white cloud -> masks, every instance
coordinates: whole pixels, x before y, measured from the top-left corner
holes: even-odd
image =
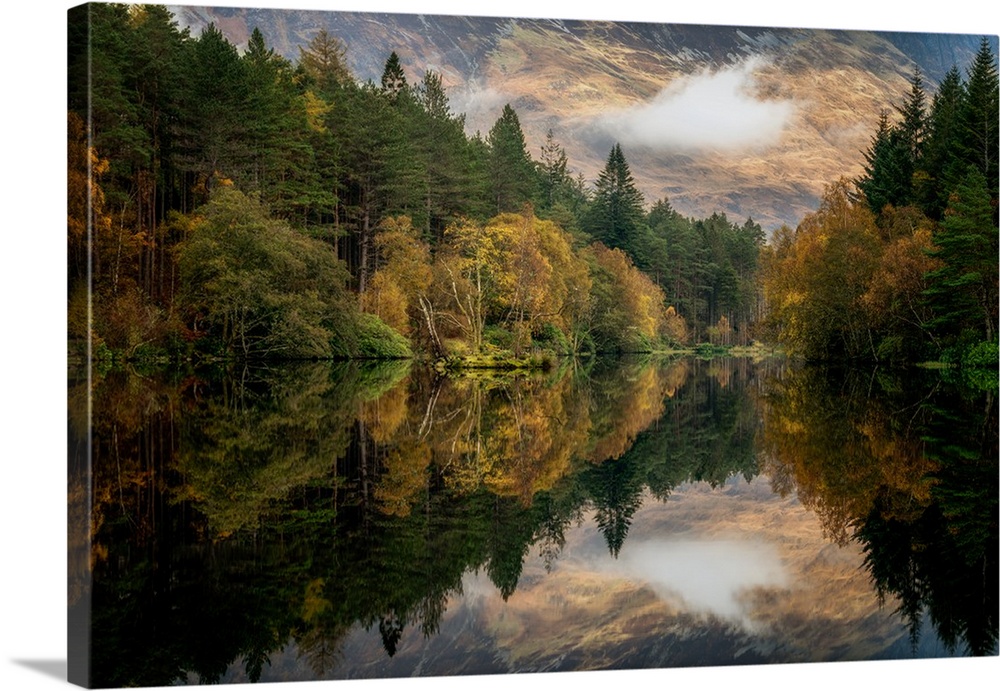
[[[476,84],[472,84],[463,88],[448,92],[450,106],[453,113],[465,114],[468,133],[473,133],[478,130],[484,138],[489,130],[501,115],[504,105],[515,102],[515,98],[508,94],[492,88],[482,88]]]
[[[773,546],[763,542],[712,540],[651,540],[631,545],[621,553],[620,566],[629,577],[645,582],[664,600],[678,602],[690,610],[713,614],[719,618],[742,623],[749,628],[753,628],[742,595],[756,588],[780,589],[789,586],[789,577],[777,551]]]
[[[712,72],[706,71],[674,81],[649,102],[602,116],[597,126],[626,145],[678,151],[703,149],[734,150],[762,147],[776,143],[795,109],[791,101],[759,100],[753,96],[754,71],[761,65],[760,59],[752,59],[735,66]]]

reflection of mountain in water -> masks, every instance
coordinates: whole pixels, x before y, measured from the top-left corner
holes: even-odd
[[[512,608],[563,581],[568,569],[600,559],[618,568],[633,564],[650,540],[649,506],[660,506],[667,516],[681,516],[675,508],[698,494],[677,489],[698,480],[719,500],[735,502],[758,471],[757,440],[764,438],[778,489],[796,487],[832,531],[826,503],[845,506],[849,520],[864,519],[861,509],[881,502],[843,502],[833,481],[828,496],[809,483],[761,421],[760,392],[767,392],[767,417],[791,430],[812,424],[796,448],[814,450],[809,433],[828,433],[819,420],[795,420],[786,404],[824,393],[813,384],[768,362],[686,360],[663,365],[601,362],[568,367],[543,378],[441,380],[403,364],[369,370],[348,366],[313,365],[220,378],[197,375],[159,382],[114,375],[99,383],[95,391],[93,592],[95,683],[162,685],[193,676],[201,681],[342,676],[360,638],[378,636],[383,658],[367,672],[380,677],[404,672],[414,645],[439,652],[433,674],[491,671],[499,642],[516,640],[488,627],[478,641],[489,654],[468,647],[460,665],[445,646],[463,593],[474,581],[498,594],[486,609]],[[975,523],[951,490],[926,493],[897,481],[892,490],[940,513],[949,528],[964,526],[948,555],[982,560],[982,538],[996,535],[996,518]],[[625,645],[616,665],[633,666],[718,663],[744,644],[697,656],[696,635],[687,647]],[[864,431],[883,455],[910,448],[910,433],[870,418],[843,426]],[[882,544],[859,528],[879,590],[908,604],[870,546]],[[995,617],[958,626],[953,641],[996,640]],[[919,594],[938,624],[947,592]],[[747,523],[786,529],[790,514],[771,513]],[[594,557],[579,563],[581,526],[590,526]],[[936,488],[961,487],[961,464],[939,478]],[[873,480],[860,459],[850,465],[851,478],[864,484]],[[597,662],[579,651],[562,660],[560,669]],[[825,473],[832,459],[808,457],[801,462],[815,473]],[[793,659],[759,649],[741,662]],[[936,408],[916,417],[929,425],[942,413]],[[785,583],[774,579],[757,584],[767,592]],[[638,598],[662,603],[644,585]],[[930,456],[928,469],[939,471],[947,463]],[[897,510],[880,514],[897,521],[908,518]],[[596,627],[604,614],[584,608]],[[647,516],[634,538],[637,516]],[[279,649],[297,651],[295,663]]]

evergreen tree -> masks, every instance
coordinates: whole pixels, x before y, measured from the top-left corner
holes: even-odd
[[[415,92],[415,97],[420,109],[415,115],[411,132],[422,163],[424,178],[420,183],[423,191],[423,217],[425,221],[424,231],[430,237],[441,237],[446,226],[460,216],[473,216],[482,191],[475,183],[464,128],[464,116],[452,114],[440,75],[428,69]]]
[[[401,93],[408,89],[408,84],[397,54],[393,50],[385,65],[381,80],[382,91],[394,99]]]
[[[986,181],[978,170],[973,169],[965,178],[954,194],[939,231],[933,238],[937,249],[930,253],[944,263],[941,267],[927,274],[928,287],[924,295],[933,316],[926,326],[946,338],[961,337],[967,329],[983,340],[992,341],[997,336],[998,282],[998,232]]]
[[[901,139],[900,144],[906,151],[911,173],[916,170],[922,158],[927,126],[926,95],[918,68],[911,80],[911,88],[909,97],[904,105],[894,107],[902,118],[899,126]]]
[[[303,103],[297,96],[293,82],[291,65],[267,46],[263,34],[255,27],[242,59],[247,75],[247,139],[250,168],[246,186],[248,190],[259,190],[264,200],[283,210],[286,206],[295,208],[297,199],[304,193],[301,182],[304,175],[303,169],[309,167],[315,155],[307,139],[307,120]]]
[[[340,149],[338,153],[342,169],[342,213],[346,222],[349,240],[346,256],[357,277],[357,287],[362,294],[366,291],[374,260],[373,233],[383,219],[390,215],[410,215],[418,226],[425,224],[420,215],[424,206],[423,188],[424,173],[418,153],[416,139],[411,130],[416,103],[405,98],[394,102],[372,82],[359,86],[351,84],[341,88],[328,118],[328,128],[334,133]]]
[[[551,209],[555,204],[560,194],[562,188],[569,180],[567,172],[567,159],[564,149],[555,141],[554,132],[550,128],[546,134],[546,138],[541,150],[541,157],[538,165],[539,173],[539,209]]]
[[[636,186],[620,145],[616,143],[611,150],[605,167],[599,175],[585,228],[593,238],[601,241],[611,248],[620,248],[631,254],[636,248],[644,221],[643,197]]]
[[[958,154],[960,125],[960,115],[964,98],[964,86],[957,68],[953,67],[942,80],[933,98],[927,125],[927,136],[924,149],[924,161],[923,170],[927,176],[919,190],[919,199],[926,214],[934,220],[941,220],[947,205],[949,192],[957,183]]]
[[[701,236],[701,243],[705,250],[705,262],[702,267],[700,286],[703,298],[704,310],[697,316],[702,323],[711,326],[716,324],[720,317],[732,314],[733,309],[739,302],[738,280],[730,252],[731,238],[734,233],[734,227],[729,222],[725,214],[714,213],[709,218],[694,222],[695,229]]]
[[[864,196],[871,211],[878,215],[886,205],[901,206],[907,204],[910,196],[913,172],[910,146],[903,131],[899,128],[890,124],[887,115],[884,111],[880,116],[877,129],[868,148],[864,153],[864,174],[855,183]]]
[[[662,270],[661,284],[668,296],[669,302],[691,323],[697,327],[697,316],[705,308],[702,290],[705,261],[705,249],[690,220],[685,218],[672,207],[666,198],[655,203],[646,219],[652,236],[662,241],[667,257]]]
[[[532,198],[534,178],[534,166],[527,150],[524,136],[516,113],[508,103],[503,109],[502,113],[491,129],[486,140],[489,147],[489,164],[490,180],[496,213],[518,211],[522,205]]]
[[[495,214],[497,206],[491,174],[491,147],[478,131],[468,140],[464,148],[464,160],[467,177],[463,185],[465,197],[470,209],[470,216],[484,221]]]
[[[111,161],[110,175],[104,179],[109,201],[117,196],[117,179],[128,179],[132,173],[130,162],[137,153],[147,149],[146,137],[139,126],[139,117],[134,99],[129,98],[128,73],[134,68],[130,64],[131,40],[127,5],[94,3],[72,9],[68,30],[69,107],[88,123],[93,146]]]
[[[417,99],[424,111],[429,117],[441,120],[455,119],[453,114],[439,73],[432,70],[427,70],[417,90]]]
[[[241,181],[249,168],[249,153],[247,145],[249,91],[245,67],[236,49],[214,25],[210,25],[204,29],[192,48],[193,52],[187,66],[184,111],[181,127],[184,157],[187,168],[200,177],[205,187],[211,188],[215,174]]]
[[[642,503],[642,492],[644,488],[638,465],[634,456],[628,454],[623,458],[609,459],[589,469],[581,475],[581,480],[589,495],[596,511],[595,519],[612,557],[617,558],[626,540],[633,516]]]
[[[574,178],[570,175],[565,149],[556,141],[553,131],[549,129],[541,149],[541,155],[537,165],[537,186],[536,209],[539,217],[554,221],[564,229],[572,233],[578,233],[588,202],[585,183],[581,177]]]
[[[998,198],[998,132],[1000,113],[998,109],[998,72],[996,58],[993,54],[988,40],[984,38],[969,73],[961,116],[960,148],[964,159],[979,170],[985,179],[990,197],[995,203]]]

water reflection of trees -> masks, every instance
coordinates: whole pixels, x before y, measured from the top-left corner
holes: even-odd
[[[568,527],[592,508],[612,554],[622,549],[634,513],[645,491],[665,498],[677,484],[694,478],[720,483],[730,476],[755,474],[753,443],[758,418],[748,388],[757,384],[750,364],[687,361],[663,365],[636,362],[573,364],[541,377],[442,379],[423,369],[316,365],[217,376],[198,373],[172,377],[108,376],[94,388],[92,588],[95,685],[164,685],[177,680],[224,681],[238,660],[241,679],[258,680],[275,651],[293,644],[311,674],[319,678],[336,670],[345,636],[358,625],[380,635],[387,655],[393,656],[408,629],[432,636],[468,570],[484,571],[505,599],[515,594],[525,558],[534,549],[550,564],[559,557]]]
[[[820,516],[828,534],[839,541],[858,540],[865,552],[865,565],[880,596],[895,598],[916,646],[923,618],[927,617],[948,649],[977,654],[995,654],[998,640],[997,604],[998,477],[997,410],[995,393],[956,386],[935,373],[844,372],[804,368],[787,371],[783,377],[769,380],[765,399],[764,468],[779,491],[797,491],[799,498]]]

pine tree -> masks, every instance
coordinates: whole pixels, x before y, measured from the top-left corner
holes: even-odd
[[[516,113],[508,103],[488,134],[490,180],[497,213],[516,211],[532,197],[534,178],[534,166],[526,148],[525,139]]]
[[[423,173],[413,138],[409,130],[410,110],[393,103],[372,81],[361,86],[349,85],[342,88],[330,116],[330,129],[338,133],[342,148],[344,214],[353,233],[349,261],[357,273],[359,292],[365,293],[373,266],[374,254],[373,240],[375,229],[387,215],[416,215],[423,208],[422,181]]]
[[[283,205],[300,192],[297,185],[289,184],[293,179],[302,177],[300,169],[309,165],[313,158],[313,153],[305,138],[305,115],[303,105],[295,95],[291,65],[267,46],[263,34],[255,27],[242,58],[247,76],[247,141],[249,149],[250,167],[246,189],[261,191],[264,200],[270,203],[281,199]]]
[[[994,213],[985,179],[978,170],[973,169],[966,177],[953,195],[939,232],[934,235],[935,250],[929,253],[943,262],[942,267],[927,274],[928,287],[924,294],[926,304],[934,315],[926,327],[946,338],[961,337],[964,330],[970,330],[985,340],[995,340],[997,331],[998,285],[998,230],[993,218]]]
[[[439,120],[464,119],[455,117],[451,111],[450,105],[439,73],[432,70],[427,70],[417,90],[417,99],[424,111],[429,117]]]
[[[961,114],[961,125],[960,144],[963,158],[980,171],[986,180],[990,198],[996,201],[998,197],[998,132],[1000,113],[998,109],[998,72],[996,58],[993,54],[988,40],[984,37],[979,51],[969,71],[966,89],[966,96]]]
[[[642,194],[636,186],[620,145],[616,143],[611,150],[605,167],[600,174],[596,186],[595,195],[591,205],[586,224],[586,230],[596,239],[600,240],[612,248],[620,248],[631,254],[635,251],[643,225],[644,214]]]
[[[209,24],[194,44],[186,75],[185,107],[181,125],[185,158],[188,169],[201,177],[206,187],[213,186],[213,177],[218,174],[226,178],[241,179],[249,168],[249,151],[246,143],[249,121],[247,115],[249,102],[246,70],[237,50],[214,25]]]
[[[890,124],[887,115],[884,111],[880,116],[876,132],[873,136],[869,147],[864,153],[864,174],[854,182],[864,196],[871,211],[878,215],[886,205],[902,206],[908,203],[910,196],[913,169],[909,143],[901,129]]]
[[[911,80],[911,91],[908,99],[902,107],[896,105],[895,110],[903,117],[899,127],[902,145],[908,154],[908,161],[912,172],[916,170],[922,158],[927,126],[926,97],[923,87],[923,82],[918,68]]]
[[[385,64],[381,80],[382,91],[394,99],[408,89],[408,84],[397,53],[393,51]]]
[[[933,98],[927,125],[927,136],[924,149],[923,171],[928,175],[922,186],[917,190],[923,210],[931,219],[940,220],[947,205],[949,192],[957,185],[957,177],[960,122],[960,114],[964,97],[964,86],[957,68],[953,67],[942,80]]]
[[[446,226],[460,216],[474,216],[469,198],[480,196],[469,193],[470,161],[466,155],[467,143],[464,131],[464,116],[452,114],[439,74],[428,69],[415,92],[415,99],[421,110],[414,114],[412,130],[415,145],[422,162],[424,179],[419,182],[423,189],[423,206],[424,230],[428,237],[440,238]]]
[[[581,177],[574,178],[569,174],[567,157],[564,149],[556,140],[554,134],[550,128],[542,145],[540,159],[537,165],[537,188],[536,207],[539,216],[555,222],[568,232],[579,232],[588,201],[586,183]]]
[[[539,202],[539,209],[549,209],[554,206],[561,190],[568,180],[567,169],[567,159],[564,149],[555,141],[554,132],[550,128],[547,132],[545,141],[541,149],[541,155],[539,163]]]

